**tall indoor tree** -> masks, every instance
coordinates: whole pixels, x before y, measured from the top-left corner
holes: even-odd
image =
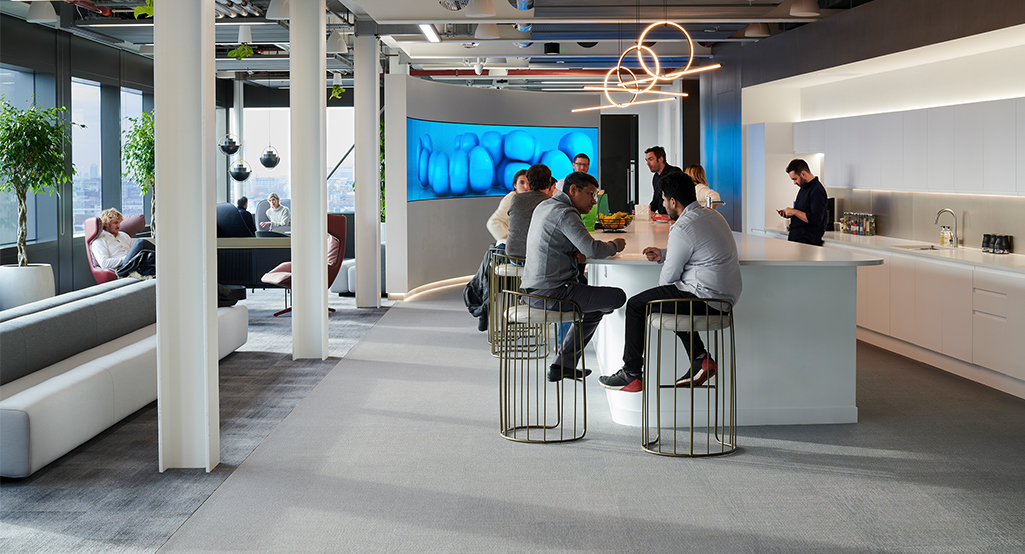
[[[18,109],[0,97],[0,175],[0,192],[8,193],[13,191],[17,198],[18,212],[17,245],[18,265],[22,267],[28,266],[27,245],[27,196],[28,192],[52,194],[59,191],[60,186],[72,180],[75,171],[66,154],[71,140],[71,129],[77,125],[66,118],[67,109],[63,107],[41,108],[33,102],[27,109]]]
[[[125,132],[122,150],[125,171],[124,176],[138,184],[143,195],[151,193],[151,217],[150,224],[151,234],[155,239],[156,233],[155,220],[156,216],[155,171],[155,120],[152,112],[143,112],[140,118],[128,118],[133,125]]]

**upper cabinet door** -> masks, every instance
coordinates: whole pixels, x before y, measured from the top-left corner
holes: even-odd
[[[850,184],[842,179],[842,169],[844,162],[842,144],[842,119],[831,119],[823,121],[823,138],[824,144],[823,148],[824,156],[822,173],[823,177],[822,181],[825,186],[835,188],[849,188]]]
[[[983,170],[984,176],[983,190],[988,193],[1005,194],[1017,194],[1016,169],[1016,99],[1003,100],[980,103],[983,114],[984,136]]]
[[[878,188],[885,190],[905,190],[903,166],[903,118],[901,112],[893,112],[874,116],[876,120],[873,131],[878,134],[873,142],[876,146],[876,157],[879,169],[879,181]]]
[[[954,190],[960,192],[980,192],[984,190],[984,182],[988,169],[981,163],[984,159],[985,146],[985,127],[986,111],[983,103],[973,103],[954,106]]]
[[[903,130],[903,186],[904,190],[921,191],[928,189],[928,147],[927,138],[928,128],[927,109],[903,112],[902,116]]]
[[[1017,191],[1019,195],[1025,195],[1025,98],[1018,98],[1016,101],[1016,117],[1017,123],[1016,138],[1016,146],[1017,156],[1016,171]]]
[[[949,192],[954,190],[954,107],[950,106],[927,109],[927,160],[928,164],[927,187],[929,191]]]

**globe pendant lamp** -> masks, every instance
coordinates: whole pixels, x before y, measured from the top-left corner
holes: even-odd
[[[251,174],[251,168],[248,163],[243,160],[238,160],[233,162],[229,170],[229,174],[234,181],[242,182],[247,181]]]
[[[238,152],[240,148],[240,141],[237,136],[229,133],[225,135],[219,140],[218,145],[219,148],[222,153],[229,156]]]
[[[472,0],[468,7],[466,17],[495,17],[496,13],[492,0]]]
[[[271,169],[275,167],[280,163],[281,159],[278,155],[277,150],[272,146],[268,146],[264,151],[260,158],[261,164],[266,168]]]

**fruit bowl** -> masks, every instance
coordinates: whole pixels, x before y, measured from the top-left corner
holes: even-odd
[[[633,216],[624,212],[619,212],[610,215],[598,214],[597,222],[599,223],[604,230],[611,231],[622,230],[631,223]]]

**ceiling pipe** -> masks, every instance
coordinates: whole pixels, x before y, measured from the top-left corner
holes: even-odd
[[[234,18],[237,14],[235,12],[220,4],[215,4],[214,6],[215,10],[220,17],[226,16],[230,18]]]
[[[78,6],[98,14],[105,16],[111,16],[113,12],[107,7],[98,7],[88,0],[63,0],[66,4]]]

